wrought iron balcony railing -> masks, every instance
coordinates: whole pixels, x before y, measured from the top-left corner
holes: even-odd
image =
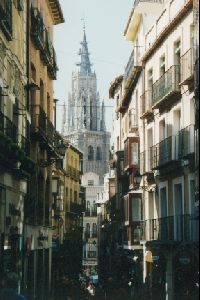
[[[152,116],[153,112],[152,107],[153,102],[152,101],[152,90],[147,90],[149,91],[145,91],[145,92],[141,97],[141,118],[143,118]]]
[[[44,39],[43,46],[40,52],[41,59],[46,66],[50,65],[51,64],[52,52],[52,46],[49,36],[49,34],[46,28],[44,28]]]
[[[153,108],[158,108],[161,104],[163,107],[163,102],[164,100],[166,105],[166,100],[171,98],[173,95],[180,94],[180,92],[181,94],[179,82],[180,84],[180,65],[174,65],[168,69],[153,85],[153,95],[152,100]]]
[[[0,0],[0,27],[5,35],[7,39],[7,40],[11,41],[12,39],[12,1],[10,0]]]
[[[57,134],[54,126],[47,116],[45,112],[41,106],[39,105],[32,105],[31,108],[31,117],[32,121],[31,125],[32,133],[33,134],[44,140],[44,144],[51,146],[52,150],[57,153],[59,154],[59,151],[60,139]]]
[[[183,129],[178,133],[178,154],[180,158],[186,158],[190,156],[195,153],[195,127],[194,125],[190,125]]]
[[[151,158],[151,165],[152,169],[156,169],[161,167],[169,163],[173,160],[172,153],[172,136],[165,139],[156,145],[155,145],[150,148]]]
[[[21,149],[25,152],[26,156],[29,156],[30,154],[30,141],[25,137],[21,135],[20,138],[20,145]]]
[[[137,76],[136,76],[142,69],[142,67],[138,60],[137,53],[137,51],[135,51],[135,47],[131,54],[127,65],[126,65],[124,77],[125,87],[125,89],[128,89],[133,82],[134,78],[135,80]]]
[[[195,49],[191,48],[181,57],[181,84],[188,84],[192,79],[193,81],[194,75],[194,50]]]
[[[171,136],[165,139],[156,145],[150,147],[150,168],[153,169],[158,169],[170,163],[175,162],[180,162],[181,159],[188,158],[195,152],[195,144],[194,125],[191,125],[179,131],[177,135]]]
[[[50,63],[47,68],[49,77],[54,80],[56,80],[57,76],[58,67],[57,64],[57,58],[56,53],[54,48],[52,46],[51,51],[51,59]]]
[[[41,50],[43,48],[44,38],[44,25],[42,17],[38,9],[32,7],[31,10],[31,35],[33,43],[37,50]]]
[[[192,215],[186,214],[188,215],[182,215],[172,216],[156,219],[147,220],[142,223],[143,235],[142,239],[148,241],[157,241],[168,242],[172,241],[175,242],[190,241],[195,242],[199,241],[199,221]]]
[[[17,135],[18,130],[17,128],[11,120],[0,111],[0,131],[6,135],[7,137],[11,139],[13,143],[17,143],[18,141],[18,133]]]
[[[70,202],[70,212],[78,215],[82,214],[82,213],[84,210],[83,205],[78,203],[72,202]]]

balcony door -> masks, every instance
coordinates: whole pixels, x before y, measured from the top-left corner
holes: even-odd
[[[175,239],[179,241],[181,241],[183,238],[183,197],[182,184],[180,183],[174,185],[174,211],[175,209],[174,218],[174,229]]]

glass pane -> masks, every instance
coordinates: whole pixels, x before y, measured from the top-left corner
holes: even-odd
[[[139,149],[138,148],[138,143],[132,143],[131,146],[131,164],[136,165],[139,163],[138,158],[139,157],[138,154]]]
[[[141,221],[141,199],[139,198],[134,198],[132,201],[132,221],[137,222],[137,221]]]

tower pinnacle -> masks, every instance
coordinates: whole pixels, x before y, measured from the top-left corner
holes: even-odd
[[[81,59],[80,63],[76,64],[80,67],[80,73],[84,74],[82,75],[90,74],[91,72],[91,68],[92,64],[90,62],[88,47],[87,39],[86,36],[85,25],[84,23],[83,34],[83,41],[81,42],[81,46],[82,46],[79,51],[79,56],[80,54]]]

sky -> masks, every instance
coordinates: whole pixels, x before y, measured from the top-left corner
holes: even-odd
[[[133,6],[134,0],[60,0],[65,20],[64,24],[55,25],[54,38],[55,50],[56,50],[59,69],[57,79],[54,84],[54,98],[58,99],[57,106],[57,129],[61,132],[63,113],[63,107],[64,101],[67,105],[68,95],[71,90],[71,78],[72,72],[76,70],[76,64],[79,60],[78,51],[81,47],[80,43],[83,38],[83,22],[85,22],[86,32],[91,63],[93,64],[92,70],[96,72],[97,78],[97,87],[100,94],[100,99],[105,101],[106,109],[106,120],[107,130],[112,132],[112,126],[113,100],[109,98],[109,92],[110,82],[120,75],[124,73],[124,69],[127,63],[132,50],[132,46],[130,42],[125,41],[123,33],[127,23],[129,15]]]

